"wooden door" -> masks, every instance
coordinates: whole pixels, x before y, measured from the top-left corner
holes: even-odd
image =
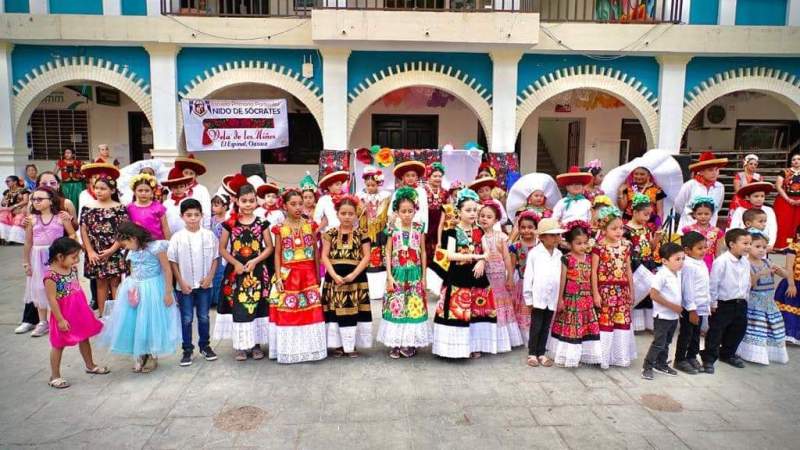
[[[431,149],[438,148],[438,115],[389,115],[373,114],[372,119],[372,142],[378,145],[395,149]]]

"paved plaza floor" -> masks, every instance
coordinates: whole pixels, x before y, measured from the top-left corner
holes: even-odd
[[[95,349],[96,361],[109,365],[113,372],[105,376],[86,376],[77,348],[66,349],[62,373],[73,385],[61,392],[47,387],[49,339],[12,334],[21,314],[24,283],[18,255],[22,247],[1,247],[0,260],[0,448],[229,448],[368,449],[627,448],[798,448],[800,440],[800,348],[789,348],[790,364],[738,369],[718,363],[716,375],[657,376],[653,382],[640,379],[641,362],[651,335],[637,336],[640,357],[632,368],[603,370],[591,367],[572,369],[526,367],[524,350],[467,361],[447,361],[433,357],[427,348],[412,360],[391,360],[382,346],[364,351],[360,359],[328,359],[321,362],[286,366],[268,360],[234,362],[230,342],[212,343],[221,358],[213,363],[197,358],[191,368],[178,367],[178,356],[162,359],[160,368],[152,374],[133,374],[130,360]],[[373,303],[374,317],[379,317],[380,304]]]

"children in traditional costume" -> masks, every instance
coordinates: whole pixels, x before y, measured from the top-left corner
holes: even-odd
[[[786,332],[786,341],[796,344],[800,344],[800,293],[800,250],[800,227],[798,227],[794,239],[788,239],[785,252],[786,256],[786,277],[779,283],[775,293],[775,300],[783,316]]]
[[[429,207],[427,199],[427,194],[424,187],[419,181],[424,175],[426,170],[425,164],[419,161],[412,160],[396,164],[393,170],[395,180],[399,182],[392,198],[392,204],[397,198],[397,193],[401,187],[409,187],[415,190],[417,194],[417,208],[412,222],[422,225],[424,234],[428,231]]]
[[[688,166],[694,177],[684,183],[674,201],[674,209],[681,213],[678,230],[693,225],[696,221],[692,214],[691,203],[697,197],[704,197],[713,199],[713,214],[708,223],[717,225],[718,213],[724,201],[724,185],[718,181],[719,169],[726,166],[728,162],[728,158],[716,158],[712,152],[704,152],[700,156],[698,161]]]
[[[318,181],[319,189],[326,193],[320,197],[315,207],[313,217],[313,221],[319,225],[321,232],[325,232],[330,228],[338,227],[339,223],[334,205],[334,201],[344,194],[343,185],[350,180],[350,174],[346,171],[335,171],[324,176]]]
[[[539,216],[532,212],[528,211],[522,213],[517,219],[516,227],[514,233],[518,236],[516,241],[509,244],[509,252],[514,270],[515,288],[513,294],[514,314],[522,337],[523,343],[529,342],[529,333],[531,322],[531,310],[525,302],[523,293],[524,275],[527,260],[529,252],[536,246],[537,241],[535,232],[539,222]]]
[[[646,195],[638,193],[632,197],[630,206],[631,218],[625,225],[624,235],[631,245],[631,271],[645,270],[655,275],[660,264],[658,253],[659,243],[658,239],[659,233],[654,223],[650,221],[653,212],[651,199]],[[654,330],[653,315],[653,301],[648,294],[636,304],[632,313],[633,331]],[[640,286],[638,290],[649,292],[650,288],[649,283],[648,286]]]
[[[553,208],[553,212],[552,217],[559,221],[563,226],[572,221],[579,220],[585,222],[589,222],[591,214],[590,212],[592,204],[584,195],[584,188],[592,179],[592,174],[587,172],[580,172],[579,167],[572,166],[567,173],[559,174],[556,178],[558,185],[562,188],[566,189],[567,195],[559,200]]]
[[[384,179],[382,172],[373,166],[366,166],[363,171],[362,175],[365,185],[364,190],[356,194],[360,202],[361,206],[359,211],[358,224],[361,234],[369,239],[371,244],[369,264],[366,271],[369,282],[370,299],[382,299],[385,292],[386,269],[385,262],[385,246],[387,238],[384,232],[388,220],[389,208],[391,193],[381,189]]]
[[[692,224],[684,227],[680,229],[681,234],[685,234],[691,231],[696,231],[705,237],[707,241],[707,247],[705,256],[703,258],[710,273],[713,262],[717,255],[721,253],[724,234],[721,230],[712,224],[711,221],[715,213],[716,208],[714,200],[711,197],[699,196],[692,199],[687,206],[692,216]]]
[[[190,154],[186,157],[176,157],[174,163],[176,168],[180,170],[184,176],[188,176],[190,179],[187,185],[186,197],[195,199],[199,201],[203,210],[203,220],[202,224],[203,228],[210,229],[211,204],[210,203],[211,197],[207,188],[198,182],[197,177],[206,173],[206,165],[192,154]]]

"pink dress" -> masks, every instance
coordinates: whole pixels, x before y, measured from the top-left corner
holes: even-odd
[[[691,231],[696,231],[706,238],[708,248],[707,249],[703,259],[710,273],[713,262],[716,256],[719,239],[724,239],[724,232],[720,229],[714,226],[709,225],[707,228],[703,229],[699,224],[696,223],[685,227],[681,230],[681,234],[685,234]]]
[[[486,274],[494,294],[497,318],[498,352],[508,351],[513,347],[519,346],[524,344],[516,318],[514,307],[513,293],[506,288],[506,270],[502,254],[498,249],[508,247],[508,238],[505,233],[496,231],[483,235],[483,246],[489,254],[486,267]]]
[[[32,303],[38,308],[47,308],[49,305],[44,286],[44,278],[49,270],[49,247],[56,239],[64,236],[64,228],[61,224],[57,216],[53,216],[47,224],[44,223],[40,215],[32,215],[35,221],[32,230],[32,237],[33,241],[32,245],[30,258],[31,266],[31,276],[26,278],[26,288],[24,298],[25,303]]]
[[[528,253],[533,249],[535,243],[530,246],[521,241],[518,241],[509,245],[509,252],[516,256],[515,279],[515,290],[513,293],[513,301],[515,317],[524,343],[529,342],[529,335],[531,323],[531,310],[525,303],[523,297],[523,282]]]
[[[44,279],[54,281],[56,288],[56,298],[63,317],[69,324],[69,330],[65,332],[59,330],[55,316],[51,312],[49,324],[49,334],[51,345],[55,348],[62,348],[79,344],[79,343],[99,334],[104,325],[95,317],[89,306],[85,295],[80,286],[76,269],[73,269],[68,275],[62,275],[49,270]]]
[[[159,202],[154,201],[146,207],[139,206],[134,202],[127,205],[127,211],[131,221],[145,228],[151,235],[154,240],[164,240],[165,238],[161,225],[162,218],[166,213],[166,208]]]

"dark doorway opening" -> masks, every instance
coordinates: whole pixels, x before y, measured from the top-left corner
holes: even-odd
[[[153,146],[153,133],[151,125],[143,112],[138,111],[136,112],[128,112],[129,149],[129,153],[130,163],[150,158],[150,152]]]
[[[647,143],[645,133],[638,119],[622,119],[619,165],[624,164],[635,158],[643,155],[647,150]]]
[[[392,115],[372,114],[372,142],[382,147],[387,147],[395,149],[433,149],[438,148],[438,115]]]

